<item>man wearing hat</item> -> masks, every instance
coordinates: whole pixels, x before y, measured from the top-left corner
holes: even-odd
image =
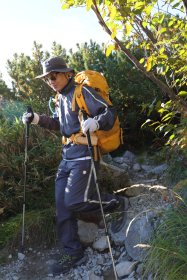
[[[43,63],[43,74],[36,77],[41,79],[49,85],[54,91],[58,93],[58,117],[51,117],[44,115],[39,115],[36,113],[24,113],[22,119],[24,124],[28,122],[33,124],[37,124],[45,128],[53,130],[60,130],[62,136],[69,140],[63,144],[62,153],[62,158],[56,175],[55,184],[56,217],[58,238],[62,252],[59,261],[52,265],[52,273],[56,275],[67,272],[70,269],[85,262],[86,258],[78,235],[78,230],[76,213],[85,213],[91,216],[93,214],[101,218],[101,211],[99,201],[95,187],[94,177],[91,173],[91,161],[90,152],[87,145],[83,144],[76,144],[71,140],[71,136],[81,131],[86,135],[86,131],[93,132],[97,130],[108,130],[112,128],[116,118],[116,112],[113,106],[109,106],[99,94],[92,87],[84,86],[82,92],[91,117],[84,121],[80,121],[79,114],[79,108],[76,103],[75,111],[72,111],[72,102],[76,85],[74,78],[74,69],[68,68],[62,57],[51,57]],[[111,225],[111,229],[114,233],[120,231],[126,220],[126,214],[128,206],[128,199],[115,196],[111,194],[101,194],[102,205],[105,213],[115,212],[118,213]],[[99,161],[96,164],[98,170]]]

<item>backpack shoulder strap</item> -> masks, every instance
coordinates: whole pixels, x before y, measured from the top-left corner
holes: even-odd
[[[83,96],[82,91],[83,84],[79,84],[81,85],[77,85],[75,89],[73,98],[72,103],[72,111],[75,111],[75,101],[76,101],[78,106],[80,109],[81,110],[85,110],[88,115],[89,115],[89,112]]]

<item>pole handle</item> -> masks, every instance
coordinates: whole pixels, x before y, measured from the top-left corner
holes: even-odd
[[[93,152],[93,148],[91,140],[91,138],[89,130],[87,130],[86,134],[88,143],[88,147],[90,152],[91,157],[94,158]],[[87,121],[87,115],[86,111],[82,110],[81,110],[84,122],[86,119]]]
[[[29,127],[30,123],[31,122],[27,121],[26,126],[26,136],[27,140],[29,136]],[[33,114],[33,111],[31,106],[27,106],[27,113],[29,113]]]

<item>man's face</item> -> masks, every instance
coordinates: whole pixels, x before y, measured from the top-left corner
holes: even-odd
[[[66,86],[68,82],[68,77],[67,79],[66,73],[54,72],[51,73],[44,78],[44,81],[55,91],[60,91]]]

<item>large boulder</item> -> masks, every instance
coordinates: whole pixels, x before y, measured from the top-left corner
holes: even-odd
[[[98,180],[101,187],[102,191],[111,192],[116,191],[122,188],[124,188],[131,185],[131,183],[129,175],[124,169],[117,167],[111,164],[105,163],[107,162],[102,161],[101,164],[101,166],[99,172]]]
[[[154,228],[153,229],[152,221],[151,217],[147,217],[149,216],[145,214],[137,218],[130,224],[129,225],[128,229],[126,231],[125,246],[129,256],[131,256],[134,260],[143,261],[144,258],[149,247],[150,240],[152,236]]]

